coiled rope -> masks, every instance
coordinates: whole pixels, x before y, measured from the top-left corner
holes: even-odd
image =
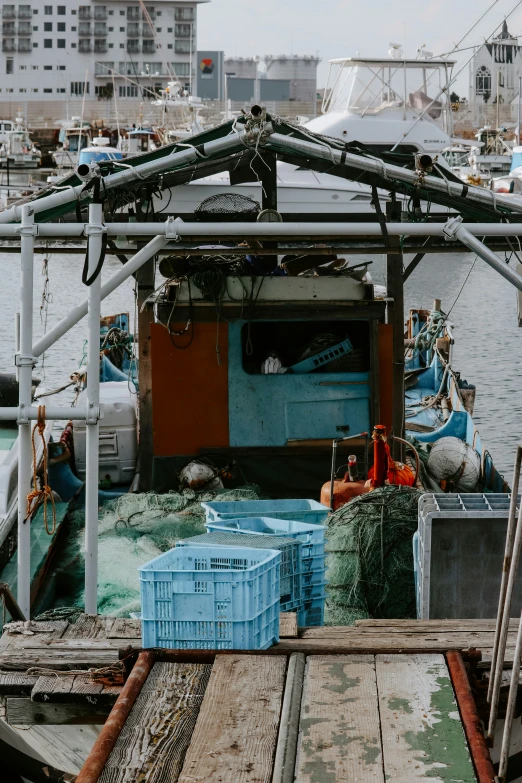
[[[48,453],[47,444],[45,438],[45,406],[38,406],[38,417],[32,431],[33,484],[34,489],[27,495],[26,520],[30,517],[34,510],[43,502],[43,513],[45,529],[48,535],[53,535],[56,530],[56,510],[55,503],[51,488],[48,484]],[[37,456],[35,440],[36,432],[40,435],[43,448],[43,463],[42,486],[38,490]],[[52,530],[49,529],[47,513],[47,507],[48,499],[50,499],[52,507]]]

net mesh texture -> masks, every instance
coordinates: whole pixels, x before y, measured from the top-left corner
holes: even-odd
[[[330,516],[327,521],[327,596],[325,614],[325,625],[353,625],[357,619],[374,618],[416,618],[412,540],[418,524],[418,500],[422,493],[412,487],[398,486],[386,486],[355,498]]]

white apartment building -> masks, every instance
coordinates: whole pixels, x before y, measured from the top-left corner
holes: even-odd
[[[146,102],[175,75],[187,89],[195,88],[197,25],[197,6],[210,0],[153,0],[149,2],[126,0],[51,0],[47,3],[33,0],[32,3],[2,3],[2,62],[0,68],[0,117],[12,118],[19,107],[25,116],[35,120],[52,118],[56,120],[78,113],[83,103],[86,119],[109,114],[107,103],[133,100]]]

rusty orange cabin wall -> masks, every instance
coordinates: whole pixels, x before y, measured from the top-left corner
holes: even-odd
[[[202,447],[227,447],[229,443],[228,392],[228,324],[221,323],[219,329],[219,344],[221,364],[218,365],[216,353],[216,323],[199,322],[195,325],[193,343],[185,351],[173,347],[167,328],[155,323],[151,328],[153,433],[154,456],[188,455],[197,454]],[[181,345],[187,344],[187,334],[172,338]],[[172,324],[172,331],[182,331],[184,324]]]

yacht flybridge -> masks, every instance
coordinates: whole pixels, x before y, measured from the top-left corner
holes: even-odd
[[[429,155],[435,157],[452,143],[452,127],[451,108],[447,97],[454,61],[442,59],[407,59],[396,56],[401,53],[392,49],[393,56],[381,59],[365,58],[341,58],[330,61],[329,77],[322,108],[322,115],[304,124],[303,128],[328,137],[336,138],[378,154],[387,151]],[[287,212],[371,212],[371,188],[360,183],[341,180],[337,177],[280,161],[277,166],[280,211]],[[261,201],[261,186],[252,168],[252,179],[233,185],[227,172],[208,177],[174,189],[171,196],[167,191],[157,203],[157,208],[161,210],[170,198],[170,206],[185,212],[191,211],[206,198],[231,187],[232,191]],[[439,164],[448,168],[441,154]]]

